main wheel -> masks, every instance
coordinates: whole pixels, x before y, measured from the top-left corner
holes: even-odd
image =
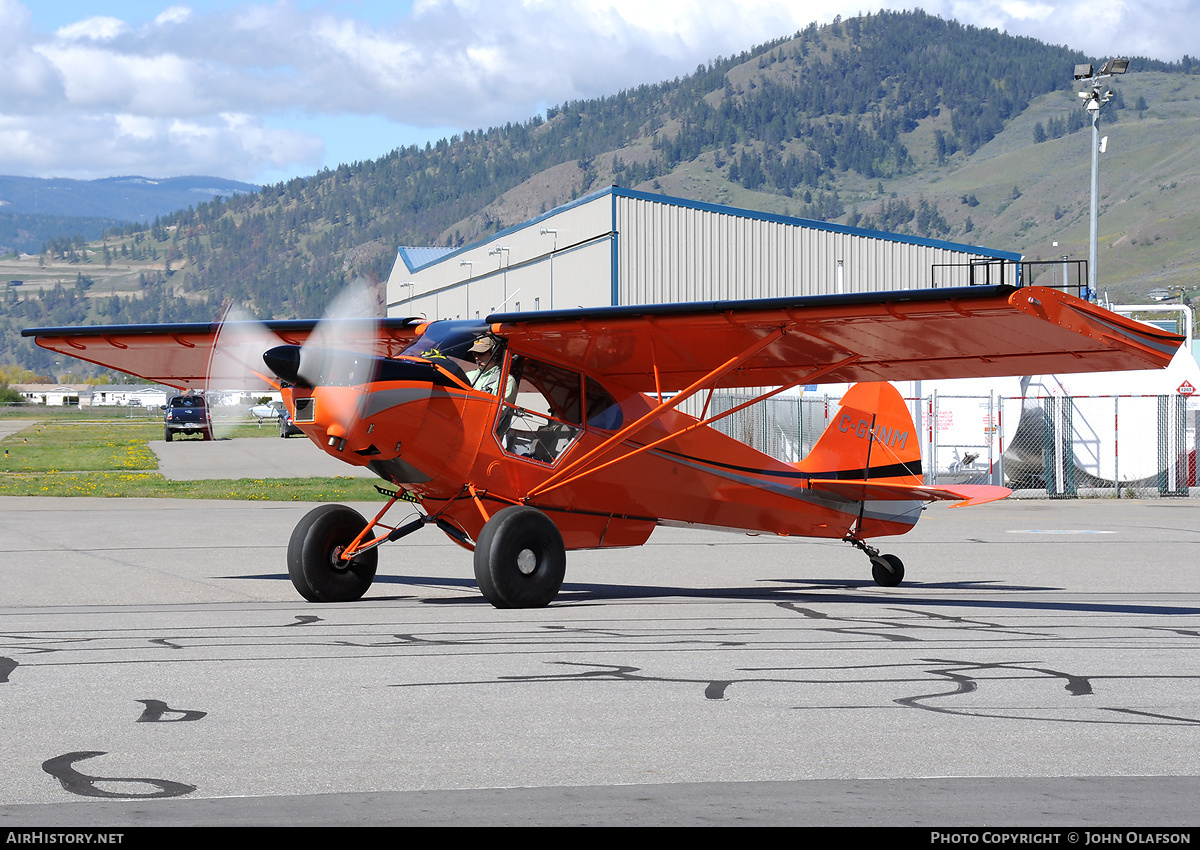
[[[560,532],[546,514],[534,508],[517,505],[500,510],[486,523],[477,541],[474,556],[474,568],[477,582],[484,597],[497,608],[529,608],[546,606],[554,599],[562,584],[565,573],[565,549]]]
[[[872,563],[872,576],[877,585],[884,587],[894,587],[900,584],[904,576],[904,567],[902,562],[897,556],[889,554],[882,554],[871,559]]]
[[[289,574],[293,584],[304,598],[312,602],[340,602],[358,600],[371,585],[376,573],[378,554],[376,549],[367,550],[348,562],[341,560],[341,554],[368,524],[356,510],[340,505],[324,505],[309,512],[295,527],[288,546],[287,559]]]

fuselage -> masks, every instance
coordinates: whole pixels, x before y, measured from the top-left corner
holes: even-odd
[[[808,489],[808,479],[836,475],[837,470],[814,470],[776,460],[674,409],[657,411],[659,400],[609,383],[602,385],[579,372],[507,352],[503,365],[505,380],[492,392],[472,387],[470,374],[446,360],[407,357],[361,384],[285,388],[284,397],[297,425],[322,449],[346,463],[368,467],[386,481],[419,497],[427,512],[438,514],[475,539],[490,515],[510,504],[529,504],[547,513],[561,532],[568,550],[643,544],[657,524],[691,524],[739,531],[840,539],[866,520],[873,536],[904,533],[917,521],[912,505],[861,503]],[[650,415],[650,421],[622,437],[621,429]]]

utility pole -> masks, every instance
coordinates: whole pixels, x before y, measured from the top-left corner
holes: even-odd
[[[1100,109],[1113,97],[1113,92],[1104,88],[1104,81],[1112,76],[1127,73],[1129,59],[1109,59],[1097,72],[1090,63],[1075,65],[1074,80],[1087,80],[1090,88],[1077,93],[1083,99],[1092,124],[1090,222],[1088,278],[1088,300],[1095,302],[1098,294],[1097,271],[1098,214],[1098,180],[1099,158],[1102,145],[1099,134]]]

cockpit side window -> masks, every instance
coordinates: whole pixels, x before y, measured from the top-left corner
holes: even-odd
[[[582,376],[573,370],[514,355],[510,361],[508,376],[516,391],[515,398],[505,398],[496,423],[496,436],[507,453],[551,464],[573,444],[582,430]]]
[[[520,369],[520,393],[530,396],[531,402],[539,396],[542,401],[539,411],[560,421],[574,425],[582,425],[582,410],[579,373],[539,361],[526,359]],[[519,363],[519,359],[514,357],[514,363]]]
[[[587,423],[589,427],[605,430],[616,430],[621,427],[623,420],[621,408],[614,398],[600,385],[590,378],[586,378],[586,409]]]

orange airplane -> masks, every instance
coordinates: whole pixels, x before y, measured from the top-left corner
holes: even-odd
[[[232,388],[214,377],[243,367],[279,389],[295,423],[318,447],[349,464],[367,467],[386,482],[387,503],[371,521],[341,504],[317,507],[297,524],[287,548],[288,573],[301,596],[317,603],[361,598],[375,577],[379,547],[432,523],[473,554],[475,577],[484,598],[500,609],[545,606],[563,583],[567,550],[641,545],[659,524],[844,540],[868,555],[876,583],[894,587],[904,576],[900,559],[867,543],[872,538],[903,534],[914,526],[925,502],[948,499],[970,506],[1010,495],[1003,486],[925,486],[917,430],[892,381],[1165,367],[1184,338],[1122,317],[1055,289],[982,287],[498,314],[483,321],[384,319],[370,324],[280,320],[259,326],[240,322],[25,330],[45,348],[183,389]],[[759,388],[755,402],[801,384],[855,383],[811,453],[797,464],[779,461],[709,427],[750,402],[714,415],[709,404],[716,388]],[[386,525],[383,519],[398,500],[418,505],[423,515],[401,526]],[[698,419],[678,409],[685,399],[703,408]]]

